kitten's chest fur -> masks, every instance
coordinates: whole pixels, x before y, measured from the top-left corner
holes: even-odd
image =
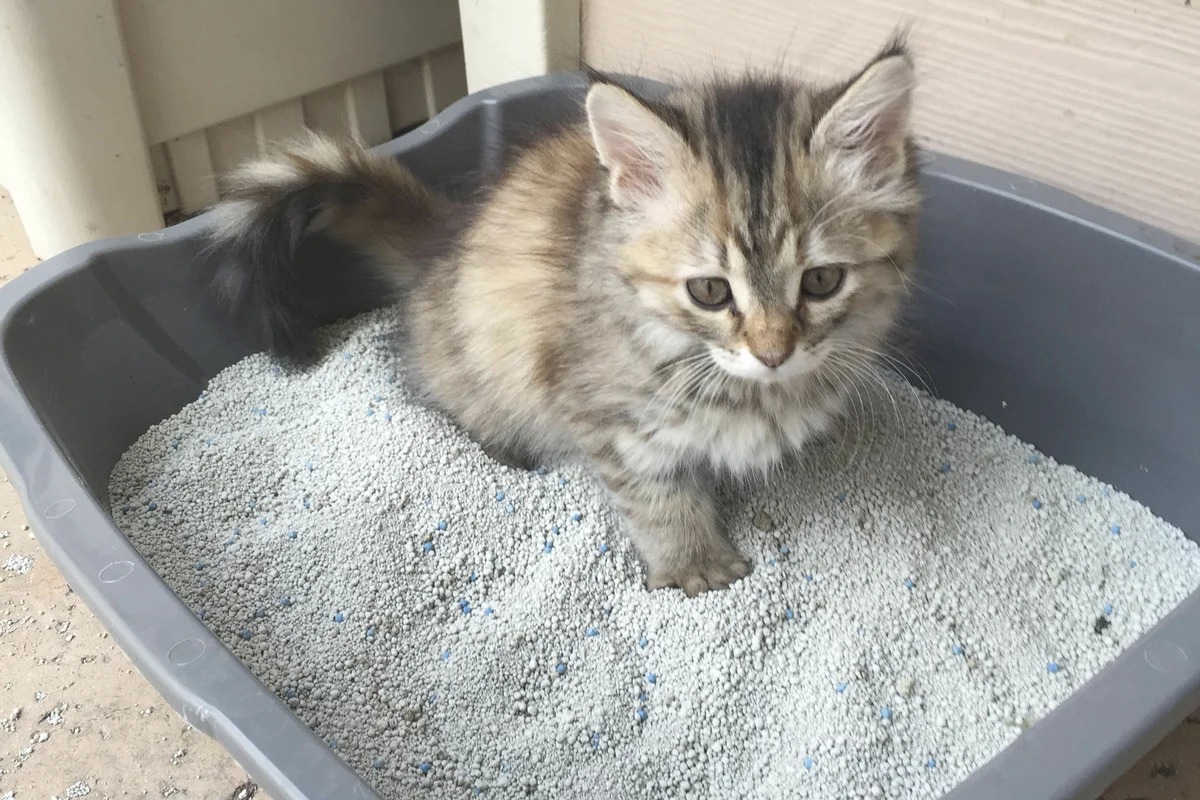
[[[671,405],[651,404],[639,423],[637,436],[625,452],[643,468],[653,471],[705,466],[718,473],[735,475],[766,474],[788,454],[800,450],[807,443],[829,429],[837,411],[837,399],[832,393],[801,397],[781,393],[736,398],[728,396],[677,399]]]

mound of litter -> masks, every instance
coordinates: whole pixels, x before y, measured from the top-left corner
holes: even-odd
[[[398,380],[401,367],[387,346],[397,317],[383,310],[328,330],[329,356],[311,371],[293,375],[255,355],[222,372],[196,402],[146,433],[116,465],[109,490],[118,522],[154,567],[230,649],[385,797],[461,797],[472,789],[502,797],[938,797],[1035,723],[1200,584],[1200,549],[1148,510],[1110,487],[1054,462],[975,416],[897,384],[870,404],[853,404],[863,434],[818,449],[765,488],[727,498],[731,533],[755,571],[731,589],[687,601],[678,591],[645,592],[642,571],[598,485],[580,468],[554,466],[527,474],[497,465],[440,415],[415,405]]]

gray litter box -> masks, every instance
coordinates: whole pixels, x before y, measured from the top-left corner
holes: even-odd
[[[372,798],[374,793],[234,657],[163,583],[115,526],[107,502],[108,475],[119,457],[147,428],[191,402],[218,371],[258,349],[261,344],[195,291],[188,276],[203,265],[203,216],[162,232],[91,244],[51,259],[0,290],[0,442],[4,466],[24,502],[38,540],[136,665],[188,722],[218,739],[278,800]],[[1058,459],[1121,488],[1197,539],[1200,529],[1200,249],[1034,182],[952,158],[933,156],[925,174],[928,205],[923,234],[923,290],[914,293],[915,356],[942,397],[989,418]],[[1200,702],[1200,595],[1198,591],[1089,683],[951,793],[954,800],[1091,800]],[[577,74],[519,82],[466,98],[414,132],[381,148],[453,193],[466,192],[499,167],[507,146],[539,130],[577,117],[584,83]]]

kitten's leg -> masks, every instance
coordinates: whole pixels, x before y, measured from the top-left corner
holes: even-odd
[[[611,461],[600,465],[601,475],[613,493],[618,508],[627,519],[630,536],[649,569],[647,585],[650,590],[671,586],[678,587],[691,597],[710,590],[725,588],[751,571],[749,565],[721,532],[713,491],[695,476],[638,475]]]

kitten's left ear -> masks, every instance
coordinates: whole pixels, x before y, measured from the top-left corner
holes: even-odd
[[[588,121],[599,160],[610,174],[610,196],[618,206],[629,208],[666,196],[669,174],[677,166],[686,146],[680,135],[648,107],[630,93],[612,84],[597,83],[589,90],[586,101]]]
[[[909,132],[909,122],[916,79],[911,58],[904,49],[893,49],[868,66],[842,93],[818,124],[814,132],[812,142],[814,149],[866,152],[872,164],[887,171],[903,170],[905,161],[905,147]]]

